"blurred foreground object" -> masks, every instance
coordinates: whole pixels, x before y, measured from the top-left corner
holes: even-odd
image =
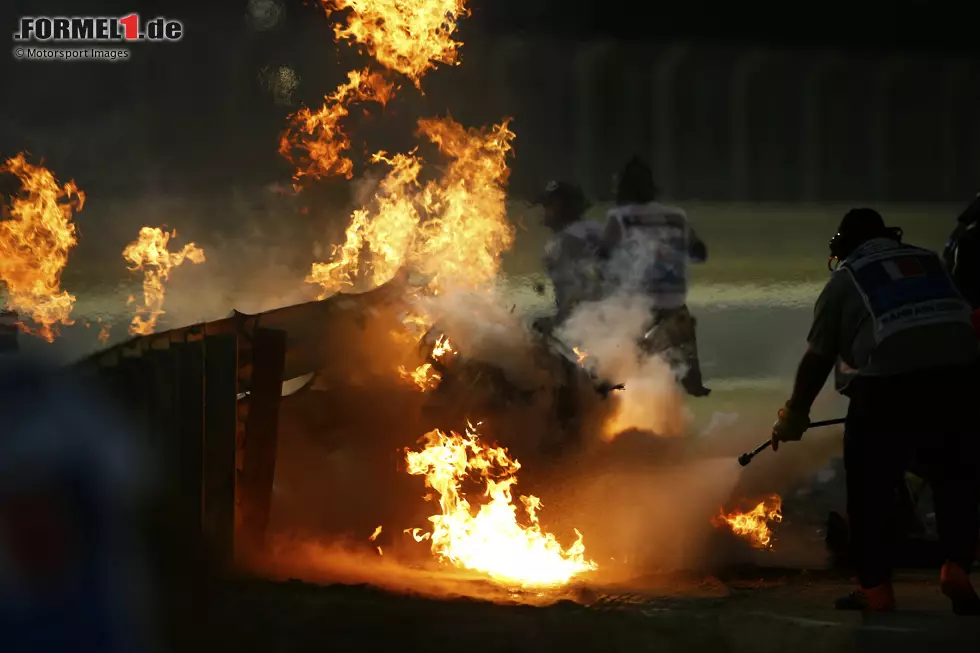
[[[147,492],[147,474],[123,429],[106,408],[64,372],[53,370],[22,355],[0,357],[0,628],[3,652],[90,651],[105,653],[154,650],[149,638],[148,574],[144,564],[145,552],[138,538],[138,505]]]
[[[959,291],[970,304],[974,311],[980,310],[980,195],[979,193],[957,219],[957,225],[950,237],[944,251],[944,261]]]

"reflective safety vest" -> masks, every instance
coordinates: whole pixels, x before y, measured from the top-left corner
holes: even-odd
[[[613,208],[608,212],[608,219],[618,221],[623,237],[621,256],[613,261],[613,274],[624,289],[643,292],[657,301],[656,305],[665,308],[675,308],[684,304],[688,290],[689,228],[686,214],[682,209],[656,203],[641,205],[630,205]]]
[[[882,244],[871,240],[860,248],[840,266],[851,275],[874,321],[875,340],[879,343],[888,337],[904,330],[920,326],[947,323],[971,324],[971,308],[956,289],[940,258],[931,251],[903,244]]]

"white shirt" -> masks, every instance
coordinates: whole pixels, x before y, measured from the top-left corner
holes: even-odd
[[[621,245],[613,252],[607,267],[607,275],[620,290],[645,294],[653,300],[655,308],[678,308],[686,303],[688,284],[688,267],[691,233],[686,213],[680,208],[655,202],[645,204],[617,206],[609,211],[607,217],[607,229],[618,229],[622,235]]]

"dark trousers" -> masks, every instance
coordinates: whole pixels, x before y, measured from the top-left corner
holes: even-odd
[[[683,365],[686,371],[680,380],[687,393],[697,396],[706,394],[698,354],[696,335],[696,319],[691,315],[687,305],[674,309],[653,309],[650,326],[653,330],[651,336],[643,341],[642,346],[646,353],[652,355],[665,355],[672,351],[676,353],[676,359],[670,362]]]
[[[980,410],[980,370],[975,367],[938,369],[894,377],[861,377],[852,382],[848,392],[850,402],[845,429],[844,454],[852,553],[861,587],[873,587],[890,580],[899,529],[898,503],[896,493],[905,471],[911,471],[926,480],[933,490],[938,533],[944,556],[968,570],[974,561],[980,524],[978,513],[980,506]]]

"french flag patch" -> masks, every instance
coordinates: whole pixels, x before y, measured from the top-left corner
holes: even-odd
[[[892,279],[900,279],[920,277],[926,276],[926,271],[921,262],[917,258],[911,257],[904,257],[883,262],[883,267]]]

